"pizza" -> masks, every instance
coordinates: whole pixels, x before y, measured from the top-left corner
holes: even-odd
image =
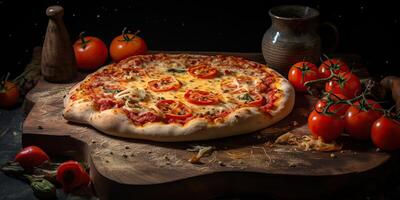
[[[265,65],[238,57],[217,55],[216,56],[178,54],[154,54],[129,57],[121,62],[108,65],[87,76],[84,80],[72,87],[64,99],[64,107],[63,115],[66,120],[90,125],[104,133],[115,136],[166,142],[204,140],[249,133],[265,128],[277,122],[287,116],[293,108],[295,95],[294,90],[287,80],[278,73]]]

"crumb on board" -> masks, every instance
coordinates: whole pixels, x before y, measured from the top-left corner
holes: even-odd
[[[39,125],[37,128],[41,130],[43,129],[43,127]]]
[[[210,146],[204,146],[196,145],[191,148],[186,150],[188,151],[195,152],[197,151],[197,154],[191,157],[188,161],[193,164],[197,164],[201,163],[200,160],[202,157],[211,155],[212,151],[213,151],[214,147]]]
[[[330,156],[332,158],[336,158],[337,156],[333,153],[331,153]]]
[[[341,150],[343,145],[335,143],[336,142],[328,143],[324,142],[320,137],[316,139],[313,136],[309,135],[297,135],[290,132],[287,133],[282,135],[275,140],[275,143],[278,144],[290,145],[294,145],[301,149],[301,150],[308,151],[312,150],[328,152],[333,151],[337,151]]]

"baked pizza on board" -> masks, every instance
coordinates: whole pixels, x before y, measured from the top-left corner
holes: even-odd
[[[237,57],[229,56],[212,56],[179,54],[175,55],[165,54],[133,56],[120,62],[104,66],[73,87],[65,98],[63,116],[69,121],[91,125],[95,128],[109,135],[166,142],[204,140],[231,136],[248,133],[265,128],[277,122],[287,116],[293,110],[295,95],[294,90],[285,78],[265,65]]]

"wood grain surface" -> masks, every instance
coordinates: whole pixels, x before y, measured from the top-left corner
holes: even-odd
[[[379,169],[391,158],[390,154],[379,152],[369,143],[358,143],[343,137],[340,142],[344,144],[343,151],[332,153],[299,150],[295,146],[269,144],[279,135],[289,132],[300,135],[309,134],[306,123],[307,116],[315,100],[303,94],[296,94],[296,101],[295,108],[289,116],[275,125],[260,131],[245,135],[207,141],[171,143],[161,143],[113,137],[103,134],[88,126],[70,123],[63,119],[61,112],[63,108],[63,97],[73,84],[61,84],[49,83],[43,80],[27,95],[25,106],[30,111],[23,125],[23,145],[37,145],[54,154],[68,155],[89,162],[94,188],[101,199],[124,199],[128,196],[146,198],[203,199],[236,194],[263,195],[271,197],[305,199],[318,198],[338,190],[347,188],[353,184],[362,182],[367,179]],[[187,150],[199,146],[210,146],[214,149],[210,155],[201,159],[199,164],[193,164],[187,161],[197,153]],[[245,57],[252,60],[262,62],[262,54],[244,53],[219,53]],[[217,53],[209,52],[199,52],[203,54],[213,55]],[[328,185],[339,183],[332,187]]]

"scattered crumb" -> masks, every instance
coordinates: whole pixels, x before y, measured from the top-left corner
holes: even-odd
[[[18,132],[14,131],[13,130],[13,135],[16,136],[18,135]]]
[[[376,152],[380,152],[382,150],[380,148],[376,148]]]
[[[136,155],[133,153],[131,153],[130,156],[133,157]]]
[[[294,168],[296,167],[296,164],[294,163],[289,163],[289,167]]]
[[[293,126],[297,126],[299,123],[297,121],[293,121]]]
[[[218,161],[218,165],[220,166],[224,166],[222,167],[226,166],[222,161]]]
[[[97,142],[95,140],[91,140],[91,143],[94,144]]]
[[[340,153],[344,153],[343,149],[342,151],[341,149]]]
[[[125,158],[127,158],[129,157],[125,154],[121,155]]]
[[[188,161],[193,164],[197,164],[201,163],[200,160],[202,157],[211,155],[213,151],[214,147],[210,146],[204,146],[196,145],[192,148],[186,150],[193,152],[193,151],[197,151],[197,154],[192,156]]]
[[[328,143],[324,142],[321,137],[318,137],[317,139],[310,135],[297,135],[290,132],[287,133],[282,135],[275,140],[276,145],[277,144],[285,144],[297,146],[299,148],[305,151],[309,151],[312,150],[329,152],[330,151],[337,151],[341,150],[343,145],[335,143],[336,142]]]
[[[104,161],[107,163],[109,163],[109,161],[107,160]]]
[[[330,156],[332,158],[336,158],[336,155],[333,153],[331,153]]]
[[[41,130],[43,129],[43,127],[39,125],[37,128]]]
[[[151,151],[146,152],[149,154],[154,153]]]
[[[125,146],[125,149],[130,149],[130,147],[129,146]]]
[[[113,155],[113,153],[114,152],[110,151],[110,154]]]

